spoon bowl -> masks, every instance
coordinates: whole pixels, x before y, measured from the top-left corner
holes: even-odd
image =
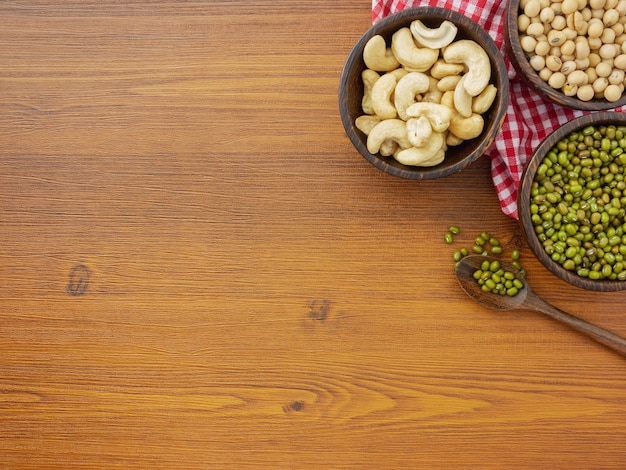
[[[524,283],[524,287],[514,296],[500,295],[483,292],[477,281],[473,276],[474,272],[480,268],[485,258],[491,261],[496,258],[478,255],[473,255],[464,258],[457,265],[456,270],[456,276],[459,283],[465,292],[477,302],[491,309],[499,311],[506,311],[518,308],[521,308],[528,294],[528,286],[524,278],[512,264],[499,260],[501,266],[506,270],[514,273],[517,278]]]
[[[519,309],[533,310],[544,314],[571,327],[624,356],[626,356],[626,339],[563,311],[549,304],[535,294],[519,271],[510,263],[498,259],[502,268],[513,273],[524,285],[515,296],[502,295],[483,291],[477,281],[473,276],[475,271],[481,268],[483,261],[487,260],[491,262],[498,258],[480,255],[472,255],[464,258],[456,264],[455,274],[462,289],[478,303],[493,310],[504,311]]]

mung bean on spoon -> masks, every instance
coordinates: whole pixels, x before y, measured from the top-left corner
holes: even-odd
[[[515,274],[516,278],[523,282],[523,286],[515,296],[503,295],[490,292],[484,292],[474,276],[474,272],[481,269],[482,262],[486,260],[493,261],[497,258],[481,255],[472,255],[462,259],[456,264],[455,272],[458,282],[468,295],[480,304],[493,310],[504,311],[516,309],[527,309],[543,313],[554,319],[563,323],[578,331],[587,335],[593,339],[626,357],[626,339],[560,310],[543,300],[535,294],[516,268],[511,264],[498,259],[501,266],[506,270]]]

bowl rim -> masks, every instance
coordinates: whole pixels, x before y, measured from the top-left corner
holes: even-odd
[[[389,174],[406,179],[419,180],[442,178],[457,173],[479,159],[493,143],[500,131],[505,118],[509,102],[509,80],[503,52],[483,27],[465,15],[447,8],[427,6],[422,6],[405,9],[385,17],[368,28],[353,46],[345,62],[340,76],[338,96],[341,119],[346,133],[354,146],[364,158],[376,167]],[[352,121],[348,112],[342,104],[342,97],[346,97],[350,71],[362,58],[363,48],[369,39],[396,22],[410,24],[411,21],[425,17],[452,21],[461,29],[472,32],[480,38],[492,64],[492,74],[498,75],[498,94],[494,105],[499,107],[490,126],[483,131],[489,134],[481,134],[482,141],[473,152],[454,164],[446,166],[421,167],[399,166],[392,165],[379,156],[371,154],[360,139],[360,132]]]
[[[536,148],[527,162],[521,177],[517,198],[519,220],[526,240],[534,254],[547,269],[562,280],[574,286],[588,290],[607,292],[614,292],[626,289],[626,281],[610,280],[593,280],[579,276],[574,272],[566,270],[559,264],[553,261],[543,248],[534,231],[534,226],[531,219],[530,208],[530,192],[535,173],[543,158],[559,140],[575,131],[591,125],[597,126],[605,124],[617,124],[626,125],[626,113],[611,111],[602,111],[583,115],[568,122],[550,133]]]
[[[583,101],[575,97],[569,97],[559,90],[553,88],[544,81],[530,65],[529,61],[520,43],[517,22],[519,14],[519,0],[508,0],[507,11],[504,20],[505,22],[504,27],[505,41],[512,65],[525,82],[529,85],[531,89],[541,96],[556,104],[579,110],[594,111],[608,111],[626,105],[626,92],[622,94],[621,98],[615,102],[611,102],[605,99],[593,99],[589,101]]]

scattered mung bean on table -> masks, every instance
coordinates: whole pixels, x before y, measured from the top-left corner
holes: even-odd
[[[482,264],[480,269],[474,271],[473,275],[483,291],[503,295],[515,296],[523,286],[523,282],[516,278],[516,275],[511,271],[505,270],[501,265],[498,259],[491,261],[485,259]],[[501,256],[504,251],[499,239],[491,235],[486,231],[482,231],[479,235],[474,238],[474,243],[471,248],[471,253],[485,256]],[[514,250],[511,254],[511,263],[519,272],[523,276],[525,276],[525,271],[519,263],[520,254],[519,250]],[[460,228],[453,226],[449,228],[444,237],[445,242],[449,244],[454,243],[454,236],[460,234]],[[453,252],[453,257],[456,265],[462,259],[470,254],[470,249],[463,247]]]

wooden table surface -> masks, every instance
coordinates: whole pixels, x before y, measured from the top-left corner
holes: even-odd
[[[337,99],[339,74],[352,45],[371,23],[371,3],[364,0],[129,1],[33,0],[0,2],[0,468],[39,468],[195,468],[622,469],[626,466],[626,359],[536,312],[495,313],[473,303],[459,288],[452,271],[454,246],[469,246],[483,229],[501,239],[507,252],[519,247],[530,284],[553,305],[626,336],[626,293],[591,293],[569,286],[546,271],[530,253],[516,221],[501,213],[491,180],[488,157],[446,180],[415,182],[388,176],[367,163],[350,145],[339,118]],[[463,229],[452,246],[444,243],[443,235],[451,223]]]

